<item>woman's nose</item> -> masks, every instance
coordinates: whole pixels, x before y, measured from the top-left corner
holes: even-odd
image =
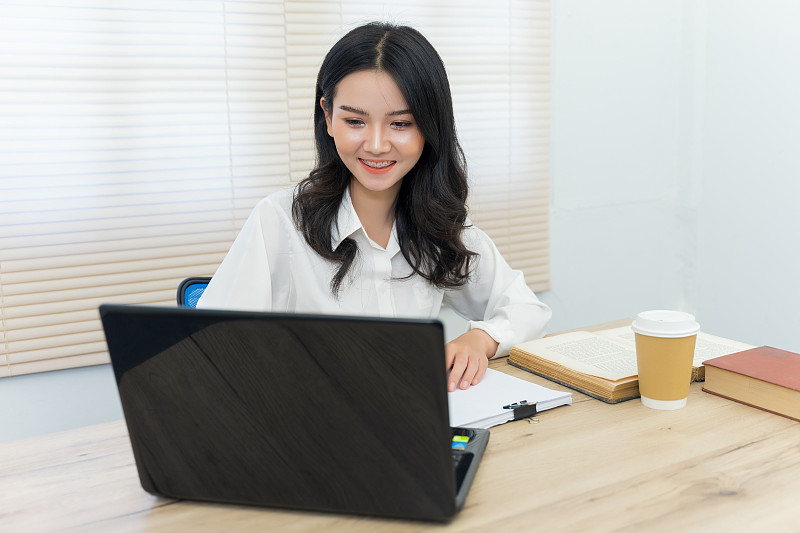
[[[365,149],[370,153],[377,154],[388,152],[391,148],[388,136],[386,134],[383,128],[377,127],[370,130]]]

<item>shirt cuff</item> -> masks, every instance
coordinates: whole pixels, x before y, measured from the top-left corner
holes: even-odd
[[[498,342],[498,350],[489,358],[489,360],[508,355],[511,348],[511,345],[505,346],[502,338],[505,338],[509,337],[498,333],[496,329],[491,326],[488,322],[482,321],[468,321],[468,331],[475,329],[481,329],[491,337],[496,342]]]

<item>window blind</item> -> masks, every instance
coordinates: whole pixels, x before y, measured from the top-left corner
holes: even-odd
[[[410,1],[398,7],[387,3],[335,1],[180,1],[22,0],[0,4],[0,369],[3,376],[108,362],[96,306],[106,302],[174,305],[177,282],[188,276],[213,274],[255,203],[267,194],[292,185],[307,175],[314,162],[312,120],[315,77],[324,54],[342,33],[363,22],[376,19],[412,24],[425,34],[443,56],[451,81],[459,133],[468,158],[471,184],[470,217],[493,238],[511,266],[522,269],[534,290],[548,289],[548,214],[550,1],[497,1],[488,6],[479,1]]]

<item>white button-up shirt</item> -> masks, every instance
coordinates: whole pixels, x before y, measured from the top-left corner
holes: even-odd
[[[395,228],[385,249],[368,237],[355,211],[348,192],[344,193],[332,233],[334,250],[347,236],[357,243],[358,255],[343,282],[338,295],[331,293],[330,282],[339,265],[324,259],[311,249],[295,226],[291,211],[294,188],[271,194],[257,204],[199,302],[198,307],[290,312],[398,317],[431,318],[438,316],[444,304],[469,321],[469,328],[481,328],[500,344],[496,355],[505,355],[514,344],[543,336],[552,311],[525,285],[522,273],[510,268],[487,235],[473,225],[462,233],[466,248],[478,253],[469,283],[461,287],[445,290],[436,287],[417,275],[404,279],[412,270],[400,251]]]

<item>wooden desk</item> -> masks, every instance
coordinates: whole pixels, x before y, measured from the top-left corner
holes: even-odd
[[[179,501],[153,497],[141,490],[123,420],[0,445],[0,527],[5,532],[55,531],[74,528],[79,531],[216,531],[235,532],[287,530],[362,531],[428,530],[496,532],[515,531],[797,531],[800,525],[796,494],[800,494],[800,423],[706,394],[694,382],[686,409],[675,411],[656,411],[644,408],[638,400],[609,405],[574,392],[574,404],[542,413],[535,424],[522,420],[493,428],[490,442],[464,509],[451,524],[441,525],[359,517]],[[491,362],[491,367],[552,388],[561,386],[508,365],[504,359]]]

